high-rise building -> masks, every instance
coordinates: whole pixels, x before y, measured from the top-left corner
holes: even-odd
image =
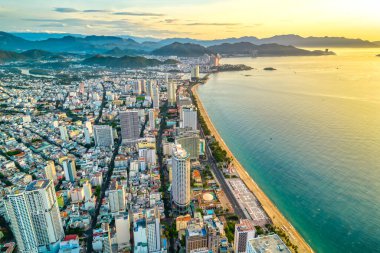
[[[148,245],[146,229],[146,223],[145,219],[138,219],[134,221],[133,226],[134,226],[133,229],[134,247],[133,252],[138,253],[147,253],[148,251]]]
[[[96,125],[93,127],[94,133],[94,137],[96,146],[110,147],[114,145],[114,139],[113,134],[112,127],[107,125]]]
[[[121,129],[122,142],[125,144],[132,143],[134,143],[138,141],[140,135],[139,128],[139,120],[138,111],[136,110],[126,110],[128,111],[123,111],[119,113],[119,114]]]
[[[209,217],[211,218],[206,219],[206,217],[204,220],[205,228],[207,232],[208,244],[208,248],[211,252],[216,253],[220,252],[219,251],[220,245],[220,229],[217,225],[213,218]]]
[[[158,85],[154,85],[152,88],[152,94],[153,108],[155,109],[159,109],[160,96],[159,89]]]
[[[210,60],[209,64],[214,67],[215,67],[219,66],[220,56],[218,55],[212,55],[210,56]]]
[[[83,131],[84,131],[85,140],[86,144],[91,144],[91,135],[89,129],[86,127],[85,126]]]
[[[54,244],[60,241],[64,237],[64,233],[61,219],[56,196],[54,186],[51,180],[44,179],[31,182],[22,192],[18,192],[8,195],[5,199],[5,204],[8,217],[12,231],[16,239],[20,252],[31,252],[46,251],[52,250]]]
[[[181,128],[191,128],[192,130],[196,130],[198,129],[197,125],[198,125],[197,113],[197,109],[196,107],[192,105],[193,106],[185,106],[181,107],[180,115],[181,121],[181,125],[180,123]]]
[[[157,83],[153,80],[148,80],[146,83],[146,95],[152,97],[153,95],[153,86]]]
[[[111,183],[110,188],[108,192],[108,197],[110,209],[111,212],[124,212],[126,208],[126,194],[124,186],[120,185],[115,181],[114,181],[112,182]]]
[[[69,139],[69,138],[66,126],[60,126],[59,128],[60,132],[61,140],[66,141],[70,140]]]
[[[191,80],[194,81],[198,80],[200,76],[200,70],[199,65],[196,65],[191,71]]]
[[[65,180],[74,183],[77,176],[76,167],[75,158],[71,156],[67,156],[69,157],[64,157],[62,160],[62,165],[64,170]]]
[[[160,213],[157,206],[155,208],[147,210],[146,215],[146,230],[147,234],[148,248],[149,252],[157,252],[161,250],[161,232],[160,217]]]
[[[90,183],[88,182],[90,181],[86,181],[83,185],[84,195],[85,201],[90,201],[92,197],[92,187]]]
[[[168,97],[168,102],[170,106],[175,106],[176,102],[176,94],[177,86],[175,82],[172,81],[168,83],[167,91]]]
[[[172,154],[172,199],[176,209],[181,215],[187,212],[190,202],[191,198],[190,193],[190,162],[189,155],[180,145],[176,145],[173,149]]]
[[[19,251],[23,253],[38,253],[38,246],[39,246],[36,234],[34,228],[31,216],[25,195],[23,192],[14,192],[14,193],[7,195],[4,200],[8,221],[9,219],[11,229],[15,238],[17,245]]]
[[[102,253],[112,253],[112,248],[111,233],[111,229],[109,227],[109,223],[103,223],[102,225],[102,229],[106,232],[104,233],[103,234],[103,242]]]
[[[156,149],[154,148],[140,148],[139,151],[139,158],[144,158],[144,159],[148,164],[155,165],[157,161]]]
[[[254,224],[251,220],[245,219],[241,219],[239,224],[235,225],[234,246],[234,252],[238,253],[247,251],[247,243],[250,239],[254,238],[256,234],[256,230]]]
[[[192,105],[192,100],[189,96],[179,95],[177,101],[177,107],[188,106]]]
[[[146,81],[144,80],[140,80],[141,84],[141,88],[142,92],[146,94],[147,89],[146,86]]]
[[[149,109],[149,116],[148,114],[149,118],[148,116],[149,120],[149,126],[151,130],[155,130],[156,129],[156,125],[157,113],[155,109]]]
[[[90,121],[86,121],[85,123],[85,127],[88,129],[90,134],[94,133],[93,132],[93,127],[91,122]]]
[[[187,226],[185,235],[186,243],[186,253],[199,252],[208,252],[208,242],[207,231],[204,226],[197,221],[193,219],[187,224]]]
[[[57,180],[56,170],[55,166],[54,161],[50,161],[52,160],[48,161],[46,166],[45,167],[45,178],[53,181],[53,182]]]
[[[85,85],[82,81],[79,85],[79,93],[83,94],[85,91]]]
[[[142,92],[141,81],[139,80],[133,80],[131,85],[133,94],[140,95]]]
[[[200,140],[199,131],[197,130],[195,131],[192,130],[188,131],[180,131],[178,132],[176,137],[175,138],[175,143],[181,145],[182,148],[186,150],[186,151],[189,155],[190,159],[199,159],[200,151]]]
[[[118,249],[120,250],[130,245],[130,218],[128,213],[124,212],[119,214],[115,216],[116,236],[117,241],[118,245]]]

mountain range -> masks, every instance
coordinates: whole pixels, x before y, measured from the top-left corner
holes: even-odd
[[[245,55],[262,57],[275,56],[308,56],[331,55],[335,53],[327,51],[316,50],[312,51],[301,49],[291,46],[287,46],[275,44],[270,44],[256,45],[249,42],[238,42],[236,43],[225,43],[218,45],[208,47],[209,50],[216,53],[227,56],[234,55]]]
[[[286,46],[274,43],[257,45],[250,42],[238,42],[217,44],[207,47],[203,45],[194,43],[189,43],[173,42],[170,39],[159,42],[146,42],[139,43],[130,38],[123,38],[115,36],[96,36],[76,37],[69,35],[58,38],[50,38],[43,40],[34,41],[24,39],[8,33],[0,32],[0,50],[20,52],[31,50],[42,50],[54,53],[72,53],[82,55],[95,55],[100,54],[113,57],[150,55],[163,56],[194,57],[198,57],[205,54],[214,54],[219,53],[225,55],[241,55],[272,56],[323,55],[325,53],[321,51],[310,51],[297,48],[293,46]],[[4,61],[9,61],[9,57],[4,57]],[[15,56],[15,59],[20,60],[20,59]]]
[[[375,47],[379,47],[378,42],[372,42],[364,40],[358,39],[352,39],[341,37],[302,37],[298,35],[288,34],[290,35],[277,35],[272,37],[259,39],[259,38],[253,36],[249,36],[237,38],[229,38],[217,40],[197,40],[189,38],[174,38],[166,39],[159,42],[162,44],[169,44],[174,42],[189,43],[194,43],[199,44],[204,46],[208,46],[219,45],[225,43],[230,43],[249,42],[257,45],[270,44],[291,45],[297,47],[324,47],[352,47],[357,48],[362,47],[366,48]]]
[[[291,45],[295,47],[318,47],[322,49],[332,47],[380,47],[380,42],[374,42],[358,39],[350,39],[342,37],[303,37],[296,35],[280,35],[261,39],[251,36],[236,38],[230,38],[215,40],[200,40],[188,38],[171,38],[160,40],[152,38],[143,38],[124,35],[120,36],[98,36],[94,35],[88,36],[77,34],[59,34],[37,33],[20,33],[12,34],[4,32],[0,32],[0,50],[23,51],[33,49],[39,49],[54,52],[61,52],[90,53],[94,54],[99,53],[105,53],[116,48],[122,50],[126,50],[133,55],[145,52],[149,53],[160,48],[175,43],[188,44],[195,44],[207,47],[229,43],[249,42],[255,45],[273,44],[277,44],[286,46]]]
[[[174,64],[169,62],[152,59],[146,55],[163,56],[197,57],[207,54],[220,54],[224,56],[304,56],[330,55],[335,53],[327,50],[307,50],[298,48],[294,45],[305,47],[318,46],[322,48],[345,46],[350,47],[380,47],[380,42],[371,42],[358,39],[353,39],[326,37],[312,37],[304,38],[297,35],[284,35],[263,39],[252,37],[233,38],[218,40],[200,40],[181,38],[174,38],[157,41],[145,41],[141,38],[137,41],[130,37],[108,36],[87,36],[72,34],[68,35],[56,34],[49,35],[41,33],[37,34],[23,33],[18,36],[4,32],[0,32],[0,63],[19,62],[35,60],[78,62],[88,65],[100,65],[108,67],[139,67],[156,66],[162,64]],[[36,38],[45,38],[40,41]]]
[[[213,51],[203,46],[197,44],[189,43],[184,43],[174,42],[172,43],[164,46],[152,51],[153,56],[154,55],[165,56],[170,56],[174,55],[180,57],[197,57],[201,56],[205,54],[216,54]]]

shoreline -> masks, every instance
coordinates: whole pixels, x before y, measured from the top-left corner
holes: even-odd
[[[250,191],[254,194],[269,217],[272,221],[274,226],[282,229],[288,236],[291,242],[298,247],[298,252],[314,252],[312,248],[309,245],[299,233],[283,215],[274,203],[270,200],[244,168],[236,158],[222,138],[212,122],[197,92],[198,86],[201,84],[195,84],[191,89],[195,99],[196,99],[200,113],[204,119],[211,133],[219,143],[220,146],[227,152],[227,156],[232,158],[234,167],[241,180],[242,180]]]

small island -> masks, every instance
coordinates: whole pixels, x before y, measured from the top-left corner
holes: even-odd
[[[242,64],[233,65],[231,64],[224,64],[217,67],[216,66],[216,71],[220,72],[233,71],[241,71],[252,70],[253,68],[249,66]]]
[[[262,70],[269,71],[271,71],[278,70],[272,67],[266,67]]]

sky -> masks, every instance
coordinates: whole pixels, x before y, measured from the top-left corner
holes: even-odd
[[[380,41],[380,1],[375,0],[230,0],[85,0],[0,0],[0,30],[11,32],[35,32],[72,33],[106,35],[125,35],[162,38],[175,37],[188,37],[202,39],[213,39],[230,37],[253,36],[261,38],[284,34],[297,34],[303,36],[333,36],[353,38],[361,38],[367,40]]]

